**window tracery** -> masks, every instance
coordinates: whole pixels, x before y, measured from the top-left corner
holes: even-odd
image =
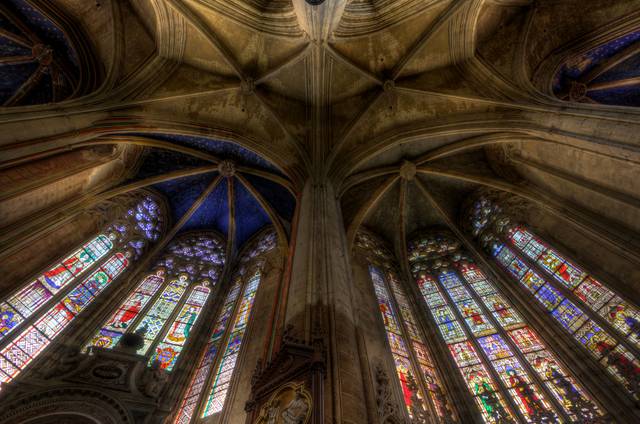
[[[355,243],[366,255],[369,265],[369,272],[393,359],[402,391],[404,402],[408,412],[413,418],[420,409],[433,409],[442,420],[452,418],[436,368],[425,342],[419,331],[405,291],[401,285],[393,264],[393,257],[380,240],[371,233],[360,230],[356,235]],[[416,378],[421,380],[422,384],[416,384]]]
[[[553,422],[565,420],[584,422],[598,420],[602,413],[575,378],[480,268],[453,237],[441,232],[429,232],[414,238],[409,247],[411,270],[431,316],[481,413],[485,422],[511,422],[520,417],[529,422]]]
[[[223,409],[248,324],[251,317],[251,312],[262,275],[261,271],[264,264],[263,255],[276,247],[277,237],[273,230],[268,230],[257,237],[257,238],[241,257],[228,292],[223,303],[211,335],[206,345],[174,419],[174,423],[189,423],[198,412],[202,418],[221,412]]]
[[[148,193],[130,197],[125,204],[129,206],[124,217],[117,220],[104,231],[84,244],[78,249],[0,302],[0,382],[9,382],[27,366],[83,311],[110,285],[140,256],[148,243],[157,240],[163,228],[159,201]],[[135,213],[138,209],[146,213]]]
[[[160,368],[168,371],[172,370],[187,340],[209,297],[211,290],[217,283],[224,264],[224,244],[221,238],[213,234],[201,233],[187,233],[170,244],[162,258],[158,261],[153,272],[147,275],[116,310],[88,343],[88,347],[113,348],[126,332],[135,332],[143,336],[143,344],[137,350],[138,355],[146,355],[153,352],[150,356],[150,363],[158,361]]]
[[[567,332],[622,384],[631,395],[637,399],[640,395],[639,329],[637,325],[640,314],[637,308],[603,283],[586,272],[523,225],[515,225],[501,210],[498,204],[487,197],[481,197],[472,204],[466,217],[467,225],[475,228],[472,232],[506,273],[529,295],[533,296],[560,325]]]

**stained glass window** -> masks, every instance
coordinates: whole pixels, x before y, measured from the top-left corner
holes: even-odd
[[[207,283],[195,287],[192,291],[173,322],[170,326],[164,339],[156,348],[154,355],[151,358],[149,362],[158,361],[161,369],[172,370],[179,355],[183,348],[210,293]]]
[[[164,282],[164,273],[160,270],[158,273],[147,276],[111,317],[107,321],[105,325],[90,341],[89,345],[104,348],[110,348],[116,345],[119,340],[139,314],[142,309],[146,306]]]
[[[252,306],[262,277],[260,270],[264,264],[263,255],[276,246],[276,233],[272,230],[267,230],[256,237],[241,257],[230,289],[223,303],[211,335],[205,347],[173,422],[183,424],[189,423],[196,414],[205,417],[220,412],[224,405],[245,334],[251,315]],[[204,407],[198,411],[197,406],[204,401]]]
[[[95,299],[123,273],[132,259],[136,259],[143,251],[148,242],[157,240],[162,229],[163,219],[158,201],[149,194],[128,196],[122,204],[128,208],[126,215],[119,218],[102,233],[91,239],[34,279],[0,302],[0,382],[9,382],[41,352],[80,314],[92,304]],[[142,207],[146,213],[129,213]]]
[[[574,420],[594,417],[601,414],[598,408],[546,347],[511,304],[477,266],[460,250],[444,254],[434,254],[434,249],[424,249],[431,243],[420,239],[410,245],[414,262],[422,261],[423,272],[416,276],[416,281],[433,319],[450,351],[453,358],[477,403],[486,422],[499,422],[506,417],[512,417],[511,405],[529,422],[558,421],[558,408],[564,414]],[[498,261],[513,275],[525,276],[528,270],[523,262],[517,266],[511,265],[519,258],[513,253],[499,250],[494,253]],[[427,272],[430,263],[447,264],[447,269],[432,270],[435,277]],[[444,302],[428,302],[436,292]],[[436,238],[426,234],[425,239],[431,241]],[[547,296],[544,301],[554,303]],[[570,312],[567,308],[566,314],[569,320]]]
[[[113,244],[106,235],[99,235],[81,247],[81,248],[11,296],[4,302],[0,303],[1,318],[0,325],[0,341],[22,322],[34,314],[57,293],[83,274],[88,269],[107,254],[113,248]]]
[[[483,198],[475,203],[466,219],[474,235],[479,235],[498,264],[524,288],[526,293],[533,295],[555,320],[619,381],[637,398],[640,394],[636,384],[640,378],[640,360],[632,351],[640,347],[640,311],[608,288],[523,226],[513,225],[508,217],[500,214],[500,208],[487,199]],[[554,369],[553,373],[562,374],[559,385],[546,384],[557,398],[559,391],[578,400],[576,393],[583,393],[578,389],[570,389],[567,385],[572,379],[565,376],[565,371]]]
[[[207,397],[202,417],[206,417],[221,411],[224,405],[231,380],[242,342],[250,316],[251,311],[260,280],[260,273],[256,273],[249,281],[244,291],[238,311],[223,355],[215,376],[213,386]]]
[[[146,276],[103,325],[89,342],[86,347],[113,348],[126,332],[137,332],[142,335],[144,342],[138,353],[144,355],[150,354],[150,363],[158,361],[160,369],[172,370],[210,294],[211,285],[215,285],[222,266],[224,262],[223,241],[216,235],[204,232],[187,234],[172,241],[156,264],[156,271]]]
[[[522,251],[526,253],[531,245],[540,246],[538,256],[530,256],[538,265],[563,286],[572,291],[582,306],[592,310],[600,316],[616,331],[635,347],[640,349],[640,311],[577,266],[528,230],[519,226],[515,226],[508,231],[507,238]],[[525,238],[529,241],[521,247],[515,244],[515,240]]]
[[[241,289],[242,284],[242,280],[237,280],[227,295],[222,308],[222,311],[216,322],[212,335],[207,344],[203,355],[200,361],[183,400],[174,422],[178,424],[185,424],[189,423],[193,415],[199,399],[205,385],[206,379],[212,368],[224,334],[228,325],[228,321],[232,314]]]
[[[560,325],[585,347],[619,380],[631,391],[635,391],[635,382],[640,374],[640,361],[624,347],[619,345],[618,341],[608,332],[592,321],[580,307],[560,293],[549,281],[544,279],[527,266],[527,272],[518,281],[534,294],[535,298],[548,310],[552,317],[558,321]],[[581,293],[587,298],[592,287],[587,286]],[[507,245],[501,245],[500,250],[512,250]],[[505,268],[513,277],[518,278],[509,268]],[[597,291],[600,286],[594,292],[593,298],[598,299]],[[535,280],[537,284],[531,284],[531,278]],[[621,350],[625,350],[623,354],[618,354]],[[605,357],[613,354],[611,358]],[[517,256],[514,252],[510,253]]]
[[[404,396],[404,401],[410,416],[424,408],[433,409],[439,417],[449,417],[451,413],[443,387],[424,339],[417,327],[415,317],[405,291],[397,276],[392,255],[377,236],[361,229],[357,234],[356,244],[365,255],[369,263],[369,272],[380,313],[387,337],[388,344],[395,364],[399,382]],[[433,298],[434,304],[439,304],[438,300]],[[448,312],[443,311],[443,316]]]
[[[402,335],[396,315],[396,311],[392,303],[381,271],[375,267],[371,266],[369,270],[378,302],[380,312],[387,335],[388,340],[394,360],[401,385],[405,404],[411,414],[412,396],[412,390],[408,387],[408,383],[412,377],[417,375],[409,359],[409,354],[407,350],[407,342]]]
[[[163,329],[173,311],[177,308],[180,301],[190,283],[185,275],[181,275],[178,279],[170,282],[161,293],[137,325],[135,331],[143,333],[144,342],[143,346],[138,349],[138,353],[143,355],[147,353],[149,349]]]
[[[8,382],[30,363],[36,356],[46,348],[55,337],[81,312],[116,278],[125,270],[129,263],[123,254],[117,253],[112,256],[101,266],[79,283],[66,295],[60,301],[49,308],[40,319],[33,324],[29,325],[10,343],[0,350],[0,382]]]

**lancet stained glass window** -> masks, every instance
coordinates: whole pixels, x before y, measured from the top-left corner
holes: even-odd
[[[380,312],[387,336],[388,342],[395,365],[405,404],[410,415],[414,415],[419,408],[424,408],[425,397],[417,379],[422,379],[426,391],[427,402],[431,402],[437,415],[442,418],[450,414],[449,410],[446,405],[447,401],[433,361],[424,341],[417,327],[415,319],[405,292],[393,270],[391,262],[391,255],[378,239],[373,234],[360,230],[356,236],[356,245],[362,249],[370,263],[369,272]]]
[[[640,381],[640,361],[635,351],[638,347],[638,320],[640,316],[638,310],[600,282],[584,271],[527,229],[521,226],[512,225],[510,219],[500,213],[500,208],[488,199],[480,198],[473,205],[467,218],[468,224],[474,228],[473,234],[480,237],[484,244],[496,261],[528,294],[533,296],[552,317],[629,391],[637,399],[640,395],[638,388]]]
[[[561,420],[563,415],[572,420],[592,420],[601,415],[600,410],[552,352],[546,347],[536,333],[524,320],[452,237],[437,233],[430,233],[416,239],[410,246],[412,271],[431,314],[451,352],[454,359],[477,402],[485,420],[489,422],[499,422],[512,414],[511,408],[503,401],[507,399],[528,422],[555,422]]]
[[[158,203],[152,196],[131,196],[123,203],[130,206],[123,218],[117,220],[102,233],[93,238],[38,277],[18,290],[0,303],[0,382],[9,382],[27,366],[81,313],[110,285],[116,280],[129,265],[132,259],[139,257],[148,242],[156,240],[162,229],[162,220]],[[142,207],[147,213],[133,213]],[[145,221],[146,231],[140,227],[141,221]]]
[[[143,345],[138,350],[139,354],[150,356],[149,362],[158,361],[160,369],[172,371],[211,293],[211,286],[216,284],[224,261],[223,242],[218,236],[204,232],[185,234],[172,242],[156,265],[156,270],[145,277],[117,309],[89,342],[88,347],[113,348],[126,332],[137,332],[143,336]]]
[[[276,247],[276,235],[274,231],[267,230],[255,238],[242,256],[234,276],[233,283],[226,296],[208,342],[205,347],[173,422],[183,424],[189,423],[196,414],[205,417],[222,411],[227,395],[244,336],[250,317],[254,299],[261,280],[261,268],[264,263],[263,254]],[[202,410],[196,410],[202,402]]]
[[[245,289],[228,341],[214,380],[214,384],[207,399],[202,416],[205,417],[221,411],[223,407],[228,392],[229,386],[239,354],[240,349],[249,319],[255,296],[260,280],[260,273],[256,273],[249,281]]]
[[[242,280],[237,280],[227,295],[213,332],[205,348],[205,352],[199,363],[194,376],[188,388],[177,415],[174,423],[187,424],[191,419],[199,398],[204,388],[207,376],[210,372],[213,365],[229,320],[233,312],[242,284]]]

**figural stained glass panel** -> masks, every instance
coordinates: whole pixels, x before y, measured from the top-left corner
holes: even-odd
[[[101,266],[81,282],[58,303],[54,304],[45,314],[32,325],[27,327],[15,338],[13,342],[5,346],[0,352],[0,382],[8,382],[35,359],[68,324],[81,312],[116,278],[125,270],[129,263],[123,254],[117,253],[112,256]]]
[[[189,284],[185,275],[181,275],[178,279],[171,282],[167,285],[136,327],[136,331],[144,331],[144,345],[138,349],[138,354],[143,355],[147,353],[150,347],[163,329],[167,321],[174,310],[177,307]]]
[[[0,341],[22,322],[37,311],[57,293],[99,260],[103,258],[113,247],[112,242],[105,235],[100,235],[85,244],[78,250],[45,273],[8,298],[5,302],[0,303]]]
[[[207,285],[199,285],[194,288],[181,309],[176,318],[170,326],[166,335],[162,341],[156,348],[154,355],[151,356],[150,363],[158,361],[161,369],[172,370],[182,349],[192,330],[210,294],[210,290]]]
[[[635,392],[635,382],[640,374],[640,363],[634,355],[618,343],[616,339],[590,319],[581,308],[563,296],[549,281],[542,278],[526,265],[526,271],[522,279],[500,260],[499,256],[517,258],[516,254],[507,246],[503,244],[494,249],[494,255],[499,263],[536,298],[559,324],[581,344],[613,374],[631,393]],[[592,286],[595,288],[593,298],[601,298],[600,286]],[[535,284],[526,278],[534,274]],[[585,298],[591,295],[587,289],[584,293]],[[510,252],[504,255],[505,251]],[[575,389],[581,393],[580,389]]]
[[[440,272],[438,279],[422,274],[417,282],[423,294],[433,294],[437,282],[441,282],[440,290],[447,292],[452,303],[456,304],[458,322],[464,320],[469,333],[479,346],[481,354],[476,349],[470,338],[454,344],[447,340],[453,357],[465,378],[472,393],[476,395],[476,400],[486,421],[491,422],[501,421],[500,414],[510,414],[507,405],[501,402],[505,394],[513,401],[521,415],[529,422],[555,421],[559,419],[551,398],[559,403],[565,413],[574,419],[593,418],[602,413],[561,366],[555,357],[547,350],[534,332],[475,264],[459,260],[454,264],[462,278],[457,284],[454,271]],[[513,252],[503,252],[498,249],[494,253],[501,263],[514,275],[524,277],[528,269],[523,261],[519,260]],[[487,321],[487,311],[504,333],[493,327],[483,333],[477,330],[479,322],[469,322],[472,317],[482,316]],[[483,356],[497,374],[505,390],[501,391],[484,364]],[[443,307],[430,309],[433,315],[445,316]],[[545,357],[547,366],[543,367],[539,358],[537,368],[533,362],[538,356]],[[471,289],[469,299],[462,300],[465,296],[459,286]],[[555,383],[546,373],[551,375],[553,369],[553,378],[559,378]],[[444,257],[444,263],[453,256]],[[443,319],[435,319],[441,325]],[[562,389],[556,383],[563,384]],[[543,387],[537,382],[542,381]]]

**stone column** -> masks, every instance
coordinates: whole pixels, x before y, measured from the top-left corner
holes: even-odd
[[[322,335],[327,351],[327,376],[324,389],[325,397],[324,402],[325,422],[338,423],[361,423],[367,412],[358,348],[354,310],[359,299],[355,299],[348,248],[339,204],[333,187],[325,182],[308,181],[304,188],[299,205],[298,226],[295,234],[292,271],[288,293],[285,317],[285,327],[291,326],[290,334],[309,343],[315,335]]]

